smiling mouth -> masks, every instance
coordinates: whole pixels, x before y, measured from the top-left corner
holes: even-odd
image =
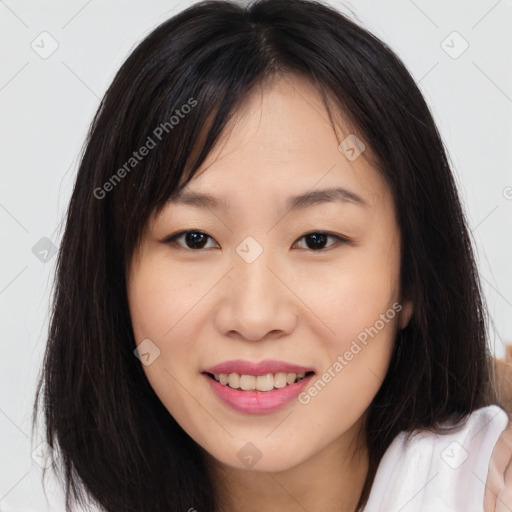
[[[270,374],[256,376],[252,375],[241,375],[237,373],[233,373],[227,374],[223,373],[215,374],[203,372],[210,378],[220,384],[239,391],[257,391],[266,392],[294,385],[304,379],[314,374],[313,370],[303,373],[291,373],[279,372],[274,374]]]

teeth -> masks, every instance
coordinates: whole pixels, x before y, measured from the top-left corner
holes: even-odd
[[[256,387],[256,378],[255,376],[245,375],[241,375],[240,378],[239,385],[242,390],[254,390]]]
[[[288,373],[286,376],[287,385],[288,384],[292,384],[294,383],[297,376],[295,373]]]
[[[230,373],[232,374],[229,374],[228,383],[231,388],[238,389],[240,386],[240,378],[239,374],[234,373]]]
[[[269,373],[269,374],[257,376],[251,375],[241,375],[237,373],[225,374],[222,373],[214,375],[215,380],[234,389],[239,389],[248,391],[252,390],[265,391],[270,391],[276,388],[281,388],[299,381],[305,377],[305,373],[288,373],[281,372],[274,374]]]

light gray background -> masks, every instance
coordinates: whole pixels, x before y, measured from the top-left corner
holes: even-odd
[[[60,224],[70,196],[85,135],[99,101],[120,65],[138,42],[158,24],[193,2],[188,1],[82,0],[43,1],[0,0],[0,174],[0,223],[2,238],[0,277],[1,344],[0,371],[0,511],[64,511],[59,493],[50,494],[50,507],[41,491],[41,469],[31,455],[41,440],[40,434],[30,443],[30,416],[37,374],[41,363],[48,320],[48,310],[55,259],[49,252],[46,264],[31,249],[45,236],[58,248],[61,235]],[[504,355],[503,344],[512,342],[512,180],[510,147],[512,142],[512,0],[451,0],[397,0],[391,1],[365,0],[331,4],[352,17],[351,9],[363,24],[395,49],[414,76],[431,107],[452,160],[478,252],[482,280],[492,320],[490,336],[492,348],[498,356]],[[53,38],[59,48],[45,60],[31,48],[32,43],[41,52],[50,50]],[[464,39],[470,46],[455,59],[464,47]],[[57,488],[51,479],[48,486]],[[39,35],[46,30],[51,36]]]

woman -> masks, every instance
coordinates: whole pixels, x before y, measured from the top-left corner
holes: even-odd
[[[157,27],[131,54],[108,89],[92,125],[72,196],[59,256],[53,312],[42,380],[47,441],[61,453],[68,508],[89,498],[107,511],[399,510],[505,510],[510,474],[509,420],[495,394],[486,339],[486,319],[469,233],[443,145],[423,96],[399,59],[384,43],[331,8],[313,1],[260,0],[246,7],[216,0],[196,4]]]

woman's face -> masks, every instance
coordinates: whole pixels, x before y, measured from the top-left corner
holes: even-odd
[[[155,218],[151,219],[143,236],[140,254],[133,257],[128,273],[128,298],[136,343],[141,345],[143,368],[156,394],[181,427],[218,461],[235,468],[262,471],[279,471],[294,467],[337,442],[349,446],[360,426],[361,418],[380,387],[388,367],[396,332],[407,323],[413,308],[399,296],[400,236],[390,191],[383,179],[365,159],[370,149],[355,146],[352,134],[339,146],[320,98],[308,81],[288,75],[251,96],[246,107],[184,191],[188,194],[209,194],[217,203],[190,199],[171,203]],[[229,366],[211,371],[223,382],[215,382],[205,371],[224,362]],[[300,369],[315,373],[292,385]],[[312,193],[319,194],[293,202],[290,198]],[[336,188],[345,190],[327,195],[318,192]],[[184,231],[192,231],[171,241],[169,236]],[[250,366],[272,359],[273,365]]]

